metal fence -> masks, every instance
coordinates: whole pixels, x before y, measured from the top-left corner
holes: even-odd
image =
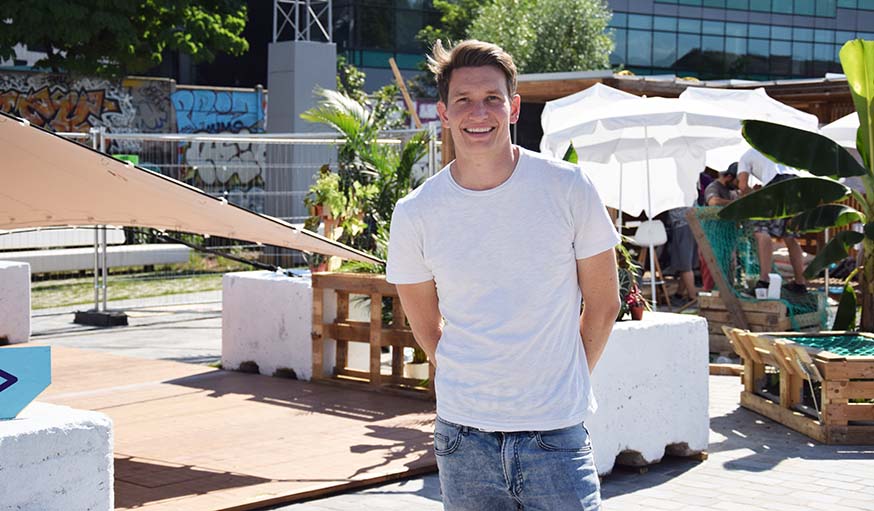
[[[334,133],[263,134],[173,134],[111,133],[99,128],[86,133],[58,133],[63,136],[198,188],[212,195],[257,212],[280,218],[293,224],[302,225],[308,216],[304,198],[322,166],[326,164],[336,170],[338,146],[345,141]],[[16,251],[77,248],[80,258],[83,250],[88,250],[90,261],[86,269],[81,261],[76,270],[35,272],[34,291],[38,296],[43,287],[58,287],[60,280],[79,287],[65,303],[87,303],[97,310],[105,310],[113,305],[110,301],[133,298],[140,294],[166,293],[162,304],[189,303],[183,291],[215,291],[220,289],[220,275],[227,271],[250,269],[246,265],[220,259],[214,255],[191,251],[188,263],[148,264],[138,267],[117,267],[112,263],[114,253],[131,249],[131,245],[165,243],[169,240],[148,229],[120,227],[106,229],[104,225],[73,230],[42,229],[33,231],[29,240],[21,241],[11,249]],[[305,264],[305,257],[298,252],[280,248],[260,246],[247,241],[203,237],[196,233],[169,233],[187,243],[285,267]],[[422,178],[435,174],[439,160],[436,125],[430,125],[432,141],[428,155],[417,166],[415,174]],[[414,134],[415,129],[381,133],[380,144],[399,145]],[[164,281],[168,285],[146,285],[146,291],[136,291],[141,283]],[[34,309],[48,305],[35,297]],[[2,244],[4,236],[0,235],[0,251],[10,249]],[[83,247],[83,235],[92,241]],[[92,285],[82,285],[90,277]]]

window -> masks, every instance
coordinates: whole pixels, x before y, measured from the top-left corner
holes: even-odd
[[[836,0],[816,0],[815,3],[816,7],[815,12],[817,16],[828,17],[836,17]]]
[[[613,29],[614,49],[610,57],[611,64],[614,65],[626,62],[627,47],[626,40],[627,30],[623,29]]]
[[[677,28],[677,18],[657,16],[653,18],[653,25],[656,30],[660,30],[676,32]]]
[[[752,11],[771,12],[771,0],[751,0],[749,8]]]
[[[874,10],[874,0],[858,0],[857,4],[858,8],[858,9],[867,10]]]
[[[784,26],[771,26],[771,38],[775,39],[786,40],[792,40],[792,28]]]
[[[772,11],[776,13],[784,13],[791,14],[793,11],[793,0],[773,0],[772,5]]]
[[[709,52],[717,52],[722,53],[724,50],[724,38],[721,36],[702,36],[702,50]]]
[[[742,37],[746,37],[747,33],[747,26],[746,24],[727,22],[725,26],[725,31],[726,35],[733,36]]]
[[[795,42],[793,45],[793,52],[792,73],[795,75],[800,75],[809,76],[812,72],[813,47],[812,43],[800,42]]]
[[[424,27],[424,12],[420,10],[399,10],[394,11],[396,20],[395,27],[395,47],[397,51],[410,52],[422,51],[422,45],[415,37],[419,30]]]
[[[749,36],[757,38],[770,38],[770,27],[767,25],[762,25],[754,24],[749,26]]]
[[[628,27],[633,29],[637,29],[652,30],[652,17],[645,15],[630,14],[628,17]]]
[[[802,15],[807,15],[811,16],[815,15],[815,0],[795,0],[795,14]]]
[[[829,62],[833,61],[834,55],[834,45],[828,44],[822,44],[818,43],[814,45],[814,59],[817,61],[824,61]]]
[[[795,41],[813,41],[813,29],[797,27],[793,27],[792,34],[792,39]]]
[[[701,20],[697,19],[690,19],[682,18],[678,20],[678,28],[679,32],[693,33],[697,34],[701,32]]]
[[[703,0],[703,6],[705,7],[709,7],[724,8],[727,1],[723,0]]]
[[[702,33],[705,34],[720,35],[724,34],[725,30],[725,26],[724,22],[718,21],[711,21],[705,20],[702,24]]]
[[[770,48],[769,45],[769,41],[760,39],[750,39],[748,42],[749,53],[752,55],[767,56],[769,53]]]
[[[612,27],[625,27],[627,24],[627,14],[623,13],[614,13],[611,20],[610,25]]]
[[[702,0],[678,0],[679,5],[684,5],[701,6],[702,4]]]
[[[726,7],[729,9],[747,10],[749,7],[749,0],[726,0]]]
[[[815,29],[814,41],[820,43],[833,43],[835,38],[835,32],[831,30]]]
[[[655,32],[653,35],[653,66],[657,67],[668,68],[672,66],[677,59],[677,45],[675,33]]]
[[[837,6],[840,8],[850,8],[855,9],[857,6],[856,0],[837,0]]]
[[[700,36],[697,35],[685,34],[680,33],[677,38],[677,50],[678,60],[682,59],[690,53],[696,50],[700,49]]]
[[[841,44],[847,41],[851,40],[855,38],[855,33],[847,31],[835,31],[835,42]]]
[[[652,61],[651,57],[652,39],[652,32],[632,31],[628,31],[628,56],[627,61],[629,65],[646,66],[650,66]]]
[[[744,38],[726,37],[725,42],[725,51],[727,54],[731,54],[739,56],[747,54],[747,40]]]

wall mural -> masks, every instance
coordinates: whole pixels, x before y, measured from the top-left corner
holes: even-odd
[[[230,202],[258,212],[264,212],[265,194],[265,183],[266,145],[259,143],[212,142],[192,142],[183,144],[183,162],[187,169],[184,176],[186,182],[213,194],[223,193]],[[175,112],[176,126],[178,133],[260,133],[264,131],[265,117],[265,96],[261,90],[244,91],[213,89],[183,89],[172,93],[171,99]]]

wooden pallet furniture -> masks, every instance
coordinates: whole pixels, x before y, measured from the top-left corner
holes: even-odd
[[[755,332],[789,331],[793,329],[793,324],[786,305],[778,300],[758,300],[752,301],[738,300],[738,304],[744,316],[747,325],[744,329]],[[731,344],[723,332],[723,327],[737,327],[719,291],[714,291],[708,294],[703,292],[698,296],[699,314],[707,320],[711,352],[729,353],[733,351]],[[810,313],[796,315],[795,322],[800,331],[818,331],[821,327],[821,312],[815,311]]]
[[[799,335],[799,332],[757,332],[725,327],[725,334],[744,363],[741,405],[818,441],[829,444],[874,444],[874,356],[842,356],[798,344],[785,337]],[[779,397],[765,394],[761,391],[766,373],[775,369],[779,372]],[[802,389],[806,386],[810,388],[818,407],[818,418],[802,411]],[[822,332],[818,334],[803,334],[811,337],[841,334],[846,332]],[[874,338],[874,334],[855,334]],[[816,383],[820,388],[819,392],[813,392]]]
[[[429,378],[425,381],[403,377],[403,349],[417,347],[394,285],[387,282],[384,274],[318,272],[312,274],[313,302],[312,334],[313,364],[313,381],[328,381],[336,383],[348,383],[378,391],[420,396],[433,399],[434,366],[429,363]],[[369,371],[364,371],[348,367],[349,346],[351,342],[367,343],[369,347]],[[362,295],[370,297],[370,321],[357,321],[350,319],[350,296]],[[325,343],[331,340],[336,341],[336,353],[333,372],[326,375],[324,365]],[[325,290],[329,290],[336,298],[336,318],[332,321],[325,321]],[[381,374],[382,347],[390,347],[392,359],[390,374]],[[392,316],[390,323],[383,324],[383,297],[390,297]]]

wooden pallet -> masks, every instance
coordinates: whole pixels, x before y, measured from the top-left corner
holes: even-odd
[[[793,324],[786,305],[776,300],[759,300],[755,301],[738,301],[747,322],[746,330],[757,332],[789,331],[793,329]],[[699,315],[707,319],[711,352],[730,353],[733,349],[728,339],[723,332],[724,327],[736,327],[730,312],[721,298],[718,291],[714,291],[709,295],[703,294],[699,296]],[[821,314],[818,310],[810,313],[796,315],[795,321],[800,331],[819,330]]]
[[[424,382],[403,376],[403,349],[417,346],[398,297],[396,287],[386,281],[384,274],[370,274],[320,272],[312,274],[313,299],[313,380],[341,384],[355,385],[383,392],[418,396],[434,399],[434,365],[429,363],[429,379]],[[368,343],[370,348],[369,371],[362,371],[347,367],[349,342]],[[349,295],[364,295],[370,297],[370,322],[354,321],[349,318]],[[324,346],[329,339],[337,342],[335,365],[333,373],[326,376],[323,366]],[[337,309],[336,318],[330,322],[324,322],[324,290],[332,290],[336,297]],[[392,355],[391,374],[381,375],[381,356],[383,347],[390,347]],[[392,319],[391,324],[383,324],[383,297],[391,297]]]
[[[785,338],[799,332],[772,332],[760,333],[726,327],[723,331],[744,363],[743,382],[744,388],[741,394],[741,405],[810,437],[827,444],[874,444],[874,380],[874,357],[845,357],[797,344]],[[802,399],[802,387],[814,381],[822,386],[819,395],[815,397],[819,406],[819,418],[797,411]],[[761,382],[765,376],[767,366],[779,371],[779,399],[762,395]],[[846,332],[823,332],[819,334],[805,334],[829,336]]]

